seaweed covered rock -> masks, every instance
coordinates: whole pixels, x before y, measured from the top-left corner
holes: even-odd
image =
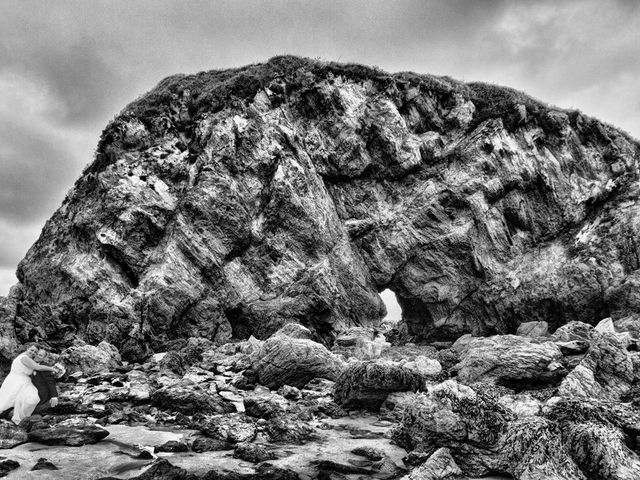
[[[503,385],[518,385],[530,383],[541,384],[557,382],[567,373],[558,362],[563,357],[560,349],[552,342],[537,343],[527,338],[511,335],[499,335],[475,340],[464,350],[456,367],[459,381],[468,384],[478,382],[493,383]]]
[[[379,360],[374,361],[351,363],[344,371],[336,381],[334,391],[335,401],[342,406],[350,408],[363,408],[378,409],[391,392],[416,391],[424,387],[425,377],[419,373],[395,362]]]
[[[515,478],[521,480],[586,480],[586,477],[572,458],[569,451],[563,441],[561,432],[556,424],[546,419],[537,417],[524,418],[510,423],[500,440],[500,447],[502,466]]]
[[[344,367],[344,363],[340,358],[333,354],[322,345],[311,340],[305,339],[293,338],[285,334],[278,334],[269,338],[254,355],[255,361],[253,368],[259,383],[273,389],[277,389],[282,386],[288,385],[300,388],[313,379],[319,377],[334,380],[339,376]]]
[[[555,398],[546,403],[544,415],[558,425],[566,448],[576,463],[589,478],[600,478],[610,480],[629,480],[633,478],[640,478],[640,458],[626,445],[625,436],[636,437],[640,431],[640,411],[633,405],[575,398]]]
[[[481,476],[493,472],[507,472],[500,450],[500,437],[507,429],[511,421],[515,420],[515,415],[488,396],[476,392],[471,388],[453,380],[449,380],[428,389],[427,393],[416,396],[413,402],[405,408],[400,426],[394,433],[395,442],[408,449],[418,449],[427,453],[431,453],[442,447],[448,447],[457,464],[467,476]]]
[[[640,459],[637,454],[629,449],[625,442],[623,432],[608,425],[591,422],[584,423],[570,423],[563,425],[564,440],[573,458],[582,469],[591,478],[597,478],[605,480],[632,480],[640,478]]]

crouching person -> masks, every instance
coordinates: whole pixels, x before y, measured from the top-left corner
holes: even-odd
[[[55,373],[47,371],[34,371],[31,379],[33,384],[37,389],[39,397],[35,413],[39,413],[50,408],[55,408],[58,404],[58,393]],[[42,350],[38,352],[38,357],[41,358],[40,362],[45,365],[56,367],[57,355]]]

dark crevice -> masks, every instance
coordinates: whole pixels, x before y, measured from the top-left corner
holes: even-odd
[[[139,284],[139,278],[137,274],[127,263],[122,253],[117,248],[112,245],[106,244],[100,244],[100,250],[104,253],[107,260],[119,270],[120,270],[133,288],[137,288]]]

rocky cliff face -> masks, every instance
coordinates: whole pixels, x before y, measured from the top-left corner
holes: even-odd
[[[3,328],[19,342],[44,338],[66,344],[76,334],[94,343],[104,339],[119,346],[125,358],[138,358],[176,338],[196,336],[223,342],[232,337],[267,336],[288,321],[300,321],[324,338],[343,326],[375,323],[386,311],[377,292],[389,287],[396,293],[410,335],[427,340],[455,338],[465,332],[484,334],[513,332],[522,321],[545,320],[552,329],[573,319],[593,323],[609,315],[621,317],[640,310],[636,286],[640,281],[638,168],[640,145],[621,131],[576,112],[557,110],[510,89],[409,73],[389,74],[362,66],[330,64],[292,57],[277,57],[264,64],[165,79],[155,89],[126,107],[104,130],[95,157],[17,269],[20,282],[3,305]]]

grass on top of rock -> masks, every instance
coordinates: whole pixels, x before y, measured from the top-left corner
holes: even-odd
[[[439,98],[452,100],[455,94],[474,103],[476,111],[468,129],[472,130],[483,121],[492,118],[502,118],[508,130],[513,130],[521,124],[534,119],[543,130],[557,134],[558,125],[548,119],[547,113],[551,110],[570,112],[546,104],[518,90],[482,82],[466,83],[448,77],[410,72],[388,73],[378,68],[358,64],[332,62],[287,55],[272,57],[265,63],[253,64],[238,68],[206,71],[190,75],[179,74],[168,77],[159,82],[157,86],[131,103],[121,112],[120,116],[135,116],[143,121],[170,112],[178,99],[182,99],[188,110],[190,118],[195,118],[207,112],[216,112],[230,106],[238,106],[254,97],[257,92],[268,87],[281,97],[281,103],[288,103],[290,98],[295,92],[310,88],[320,81],[339,77],[356,82],[370,81],[381,91],[401,103],[399,90],[415,87],[422,92],[429,92]],[[521,104],[526,109],[523,113],[517,109]]]

